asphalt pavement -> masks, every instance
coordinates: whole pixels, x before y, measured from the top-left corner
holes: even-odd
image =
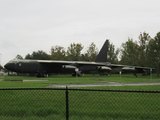
[[[65,86],[70,87],[89,87],[104,86],[141,86],[156,85],[160,85],[160,82],[141,82],[131,83],[127,83],[113,82],[108,82],[108,83],[94,84],[51,84],[45,87],[47,87],[47,88],[62,87],[67,87]]]

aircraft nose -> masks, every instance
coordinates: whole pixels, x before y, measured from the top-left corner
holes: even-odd
[[[11,70],[13,67],[14,66],[10,63],[5,64],[4,66],[7,70]]]
[[[3,66],[7,69],[8,69],[8,65],[9,67],[8,63]]]

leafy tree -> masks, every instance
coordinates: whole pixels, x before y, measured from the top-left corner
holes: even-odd
[[[3,69],[2,65],[0,63],[0,70]]]
[[[28,54],[25,56],[25,59],[32,59],[33,58],[32,55]]]
[[[98,53],[98,49],[94,43],[92,42],[88,48],[86,53],[81,56],[83,56],[83,60],[86,61],[94,61]]]
[[[23,59],[23,57],[22,56],[18,54],[16,57],[16,59]]]
[[[26,55],[25,59],[33,59],[46,60],[50,59],[49,55],[45,52],[41,50],[39,50],[36,52],[34,51],[31,55],[29,54]]]
[[[66,55],[67,53],[67,60],[71,60],[76,61],[80,60],[81,54],[81,52],[83,48],[82,44],[77,43],[79,44],[72,43],[71,45],[70,43],[70,47],[69,45]]]
[[[59,46],[55,46],[51,48],[51,59],[56,60],[65,60],[66,54],[66,53],[64,49],[64,47]]]
[[[142,66],[146,66],[148,61],[147,60],[148,56],[149,58],[148,53],[148,47],[147,49],[148,45],[148,41],[149,42],[151,38],[148,33],[143,32],[143,34],[142,32],[139,36],[139,53],[140,51],[139,56],[139,65]]]
[[[114,63],[118,63],[118,59],[119,49],[116,50],[114,45],[111,43],[109,43],[108,48],[107,61],[108,62]]]
[[[151,65],[156,68],[157,74],[159,78],[160,74],[160,53],[159,55],[160,51],[160,32],[158,32],[154,38],[155,39],[151,39],[149,42],[148,46],[149,56],[149,60]]]
[[[148,61],[147,65],[151,67],[155,68],[157,63],[156,64],[157,60],[156,59],[157,55],[156,44],[154,39],[153,38],[148,42],[147,49],[148,53],[147,51],[148,55],[147,53],[147,61]]]
[[[137,42],[134,42],[133,39],[128,38],[128,41],[126,43],[122,43],[121,48],[121,52],[120,59],[121,57],[120,63],[124,64],[133,65],[137,65],[138,63],[138,57],[139,51],[138,50],[139,46],[138,46]]]
[[[160,32],[158,32],[155,37],[154,40],[155,38],[155,50],[154,50],[156,62],[156,69],[157,67],[158,76],[160,76],[159,73],[160,75],[160,53],[159,55],[160,51]]]

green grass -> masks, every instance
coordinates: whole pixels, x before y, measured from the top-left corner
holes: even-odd
[[[73,91],[69,90],[69,104],[70,120],[115,120],[158,120],[160,117],[160,93],[143,93],[105,92],[77,91]],[[0,90],[0,119],[11,120],[9,119],[24,120],[34,120],[32,119],[41,120],[52,119],[61,120],[65,120],[65,90]],[[132,75],[122,75],[121,77],[118,75],[107,76],[91,75],[86,75],[82,77],[75,78],[68,75],[67,76],[61,75],[55,75],[47,78],[40,78],[24,76],[7,76],[1,77],[0,86],[2,88],[33,88],[44,87],[50,84],[73,84],[75,83],[80,84],[95,83],[122,82],[160,82],[160,78],[158,78],[154,74],[151,81],[150,76],[140,76],[137,78]],[[160,90],[160,85],[156,85],[152,86],[116,86],[94,87],[90,87],[90,89],[125,90]],[[47,80],[49,81],[31,82],[17,82],[17,80]]]
[[[78,114],[79,114],[80,111],[82,115],[90,116],[95,116],[93,117],[98,118],[107,119],[105,118],[112,119],[127,119],[134,118],[138,119],[145,118],[152,119],[159,118],[159,105],[160,105],[158,101],[160,100],[159,95],[151,94],[123,93],[114,92],[110,93],[105,93],[99,92],[97,93],[93,92],[84,93],[80,92],[76,92],[76,94],[78,94],[79,102],[78,101],[74,102],[75,95],[72,96],[72,100],[70,104],[71,108],[74,112],[73,111],[73,115]],[[84,103],[82,104],[78,105],[76,104],[78,103]],[[75,108],[74,107],[75,105],[77,107]],[[152,115],[156,115],[157,116],[152,116]],[[75,109],[78,108],[81,108],[79,109]],[[86,112],[81,112],[83,111],[85,111]],[[72,103],[73,101],[73,105]]]
[[[85,119],[98,120],[96,119],[103,120],[109,119],[111,120],[118,119],[135,120],[139,119],[139,120],[143,119],[148,120],[152,119],[152,120],[160,118],[160,94],[154,93],[156,94],[146,93],[136,93],[102,92],[80,91],[69,91],[69,104],[70,120],[81,120]],[[13,118],[20,119],[52,119],[65,120],[65,91],[53,90],[55,91],[47,90],[9,90],[0,91],[1,96],[0,97],[0,119],[5,119],[3,118],[9,119]]]
[[[126,83],[139,82],[160,82],[160,78],[159,78],[155,75],[152,76],[152,80],[150,76],[144,76],[138,75],[138,77],[137,78],[131,74],[126,74],[128,75],[110,75],[106,76],[92,75],[85,75],[81,77],[73,77],[70,75],[64,76],[66,75],[54,75],[50,76],[47,78],[39,78],[27,76],[2,76],[0,77],[1,79],[0,84],[0,88],[11,88],[15,87],[21,88],[28,87],[26,88],[35,87],[45,87],[49,85],[50,84],[87,84],[103,84],[111,82],[117,82],[122,83],[122,82]],[[105,87],[101,87],[99,88],[113,89],[135,89],[142,89],[142,88],[146,89],[148,88],[150,90],[155,88],[157,90],[159,89],[159,85],[157,86],[146,86],[148,87],[143,86],[127,87],[110,87],[112,86]],[[20,80],[30,80],[34,82],[23,82]],[[39,82],[38,82],[33,81],[35,80],[43,80]],[[96,87],[98,88],[100,87]]]
[[[54,118],[60,116],[62,117],[64,113],[65,109],[63,109],[65,105],[64,99],[65,96],[63,91],[47,91],[43,90],[39,91],[35,90],[36,91],[24,90],[11,90],[7,91],[3,90],[4,91],[0,91],[1,96],[0,99],[1,102],[0,103],[1,108],[0,109],[0,117],[1,119],[9,117],[7,118],[25,119],[23,118],[28,119],[34,118],[37,119]]]

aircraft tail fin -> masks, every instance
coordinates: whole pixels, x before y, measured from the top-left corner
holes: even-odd
[[[100,51],[95,60],[95,62],[107,62],[107,58],[108,46],[108,40],[106,40]]]

